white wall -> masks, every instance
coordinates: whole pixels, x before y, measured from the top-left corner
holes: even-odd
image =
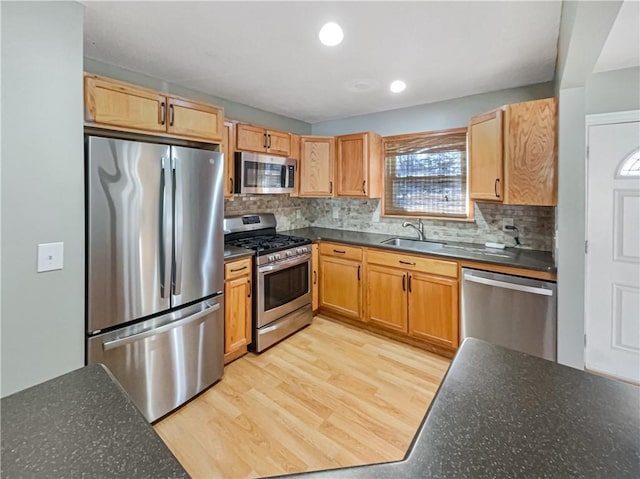
[[[74,2],[2,2],[1,34],[2,38],[2,144],[1,229],[2,233],[1,306],[1,396],[7,395],[82,366],[84,362],[84,235],[82,66],[83,48],[83,6]],[[64,241],[64,270],[36,274],[37,243]]]
[[[312,125],[312,135],[337,135],[368,131],[373,131],[383,136],[426,131],[431,131],[466,126],[471,116],[499,107],[505,104],[550,97],[554,96],[553,83],[549,82],[459,98],[433,103],[330,121],[317,123]]]
[[[591,75],[587,80],[585,93],[586,97],[586,114],[592,114],[633,110],[640,110],[640,67],[636,67],[599,73]]]
[[[558,362],[580,369],[584,368],[584,292],[585,270],[584,242],[585,238],[585,190],[586,176],[585,133],[586,97],[585,86],[593,76],[592,72],[621,5],[621,0],[602,2],[563,2],[558,45],[558,59],[556,71],[555,87],[559,100],[559,172],[557,220],[558,312]],[[598,85],[597,91],[605,91],[615,88],[614,84],[606,80]],[[632,101],[624,93],[617,101],[622,103]]]

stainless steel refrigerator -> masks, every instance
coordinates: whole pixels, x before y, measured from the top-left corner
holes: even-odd
[[[221,378],[223,373],[224,336],[223,327],[223,162],[222,153],[206,150],[93,136],[86,136],[86,193],[87,269],[86,288],[87,363],[105,363],[149,421],[158,419]]]

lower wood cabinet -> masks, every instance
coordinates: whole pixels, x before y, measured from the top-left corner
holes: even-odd
[[[319,253],[317,244],[313,244],[312,247],[312,310],[315,311],[318,309],[319,305]]]
[[[367,250],[365,263],[366,275],[366,302],[364,319],[372,325],[404,335],[410,338],[452,350],[458,348],[459,287],[457,263],[425,257],[374,250]]]
[[[335,313],[343,317],[360,320],[362,319],[362,248],[330,243],[321,243],[319,249],[320,254],[319,259],[320,274],[319,295],[319,306],[321,310]]]
[[[225,264],[225,322],[224,360],[225,364],[233,361],[247,352],[247,346],[251,341],[252,301],[251,297],[252,291],[252,268],[251,258],[245,258],[236,261],[232,261]]]
[[[459,283],[457,279],[440,277],[432,275],[419,273],[409,273],[408,281],[409,289],[408,299],[409,335],[418,339],[422,339],[454,349],[458,348],[459,300]]]

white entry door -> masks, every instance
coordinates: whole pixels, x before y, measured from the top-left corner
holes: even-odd
[[[586,332],[585,361],[587,369],[635,382],[640,382],[640,112],[630,112],[625,114],[595,115],[587,118],[588,167],[587,172],[587,232],[585,328]]]

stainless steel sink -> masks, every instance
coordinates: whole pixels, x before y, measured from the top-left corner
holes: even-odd
[[[432,241],[403,238],[396,237],[388,240],[383,241],[381,244],[398,247],[399,248],[410,249],[420,251],[433,251],[441,249],[445,244],[441,242]]]

